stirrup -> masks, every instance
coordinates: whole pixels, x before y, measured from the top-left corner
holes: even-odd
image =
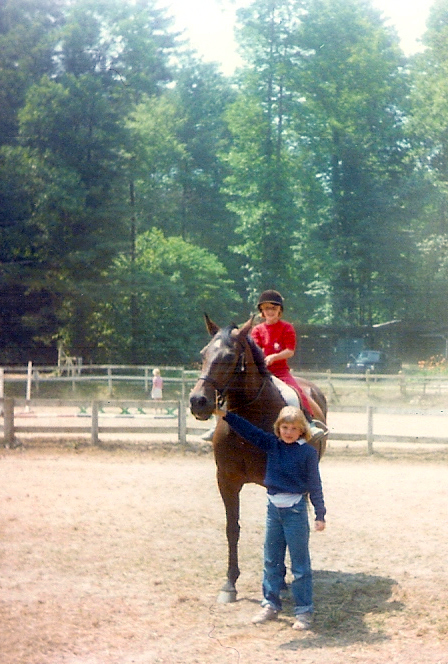
[[[310,429],[312,436],[311,440],[308,442],[315,442],[328,435],[329,431],[328,427],[324,423],[314,418],[310,424]]]

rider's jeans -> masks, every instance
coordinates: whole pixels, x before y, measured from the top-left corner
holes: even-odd
[[[266,533],[264,549],[263,590],[263,606],[270,604],[275,610],[281,610],[282,606],[280,592],[284,587],[285,563],[286,546],[289,549],[293,579],[291,587],[294,603],[294,615],[313,611],[312,571],[309,550],[309,537],[310,531],[306,499],[302,497],[298,504],[288,508],[278,508],[268,500],[266,527]]]

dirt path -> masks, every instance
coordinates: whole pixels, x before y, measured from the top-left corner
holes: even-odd
[[[328,511],[327,531],[313,534],[311,545],[315,573],[316,629],[303,636],[292,631],[291,603],[287,602],[280,621],[255,628],[249,622],[259,603],[265,500],[263,488],[247,485],[242,494],[241,574],[237,604],[217,605],[215,599],[225,573],[226,552],[223,510],[215,485],[213,461],[209,453],[172,451],[142,452],[38,447],[3,451],[0,460],[0,530],[1,535],[0,664],[252,664],[340,664],[348,662],[367,664],[448,664],[448,592],[447,465],[442,454],[437,462],[397,454],[347,457],[330,451],[321,466]]]

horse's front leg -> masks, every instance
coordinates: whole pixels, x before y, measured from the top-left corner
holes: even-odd
[[[221,496],[224,503],[226,514],[226,533],[228,545],[228,560],[227,579],[218,596],[218,602],[223,603],[228,603],[235,602],[237,594],[236,586],[236,582],[240,574],[238,563],[238,544],[240,531],[239,518],[240,503],[239,502],[239,495],[242,487],[242,483],[233,481],[220,474],[218,469],[218,485]]]

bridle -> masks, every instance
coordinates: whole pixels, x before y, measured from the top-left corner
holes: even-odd
[[[223,387],[219,387],[216,381],[209,376],[202,376],[198,379],[206,383],[210,383],[213,387],[216,393],[216,407],[221,409],[224,404],[227,394],[233,380],[242,374],[245,370],[245,350],[244,345],[240,344],[240,350],[237,361],[229,378]]]
[[[209,376],[202,376],[198,379],[206,383],[211,384],[214,389],[216,394],[215,399],[217,408],[222,408],[225,402],[229,390],[232,384],[232,382],[245,372],[246,368],[245,355],[245,346],[239,342],[240,350],[237,360],[232,372],[224,386],[219,387],[215,379],[214,379]],[[261,395],[268,380],[268,377],[264,377],[261,385],[254,399],[249,402],[244,404],[246,407],[256,402]],[[234,411],[238,409],[231,409]]]

